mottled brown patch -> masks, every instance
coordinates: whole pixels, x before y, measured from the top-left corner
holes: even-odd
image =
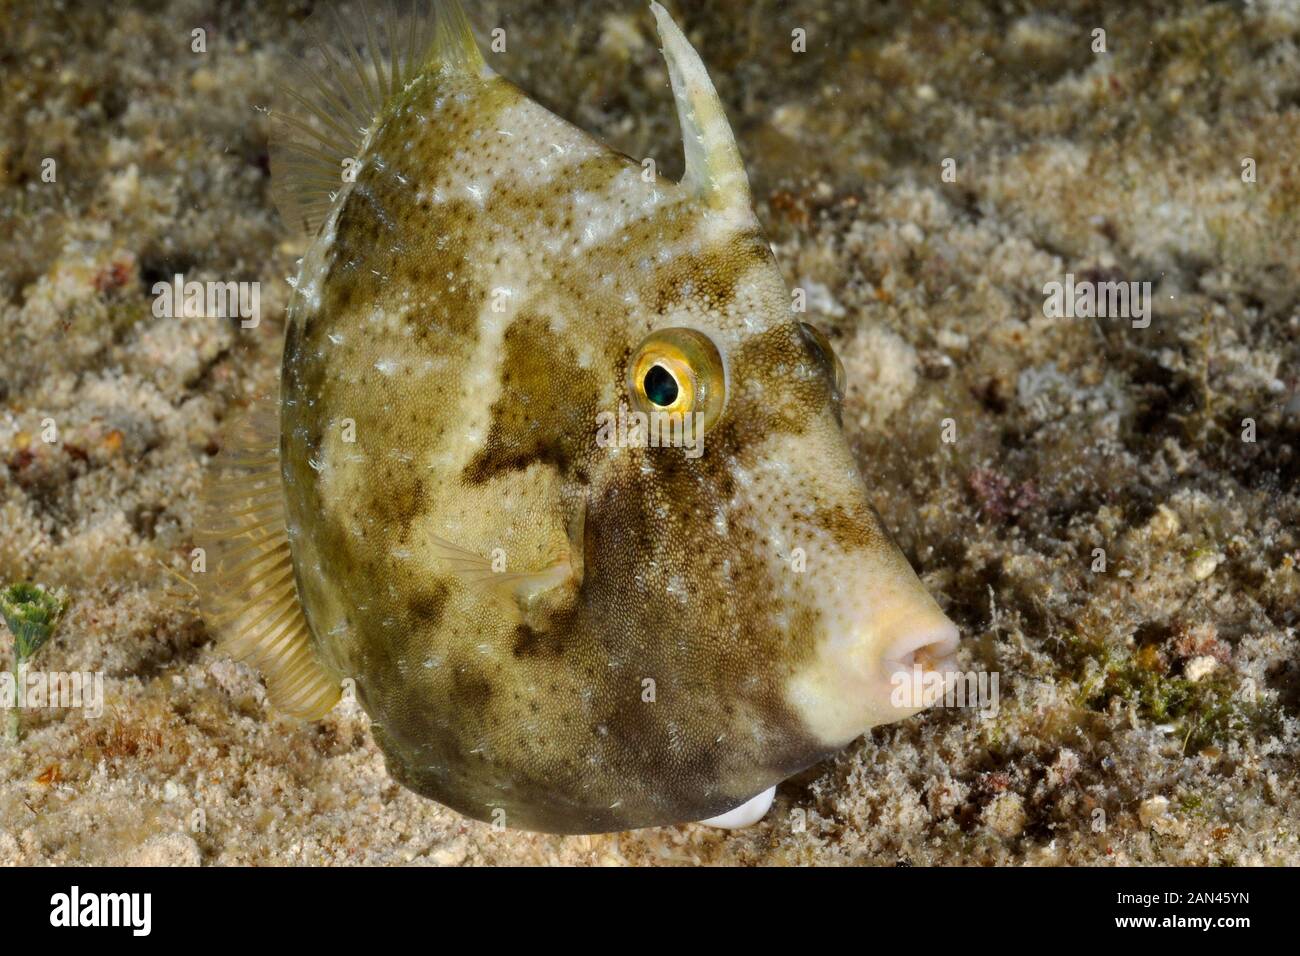
[[[448,588],[443,582],[434,582],[429,588],[417,591],[409,597],[407,604],[410,619],[417,627],[436,627],[440,622],[448,597]]]
[[[837,545],[845,552],[852,552],[870,547],[876,539],[877,533],[873,531],[872,515],[869,508],[864,503],[851,511],[840,504],[817,509],[814,514],[814,524],[830,534]]]
[[[556,656],[562,652],[563,645],[559,632],[554,629],[539,630],[525,623],[521,623],[516,627],[512,651],[515,657],[519,657],[543,655],[548,656]]]
[[[418,476],[410,474],[389,474],[384,482],[374,488],[366,503],[366,510],[377,526],[383,530],[397,528],[397,540],[404,543],[410,540],[413,521],[428,511],[429,499],[424,480]]]
[[[779,323],[747,340],[733,355],[733,387],[729,400],[727,419],[739,435],[757,438],[778,434],[797,435],[803,433],[816,421],[823,419],[832,406],[832,384],[826,375],[821,357],[813,353],[794,322]]]
[[[501,393],[493,404],[487,441],[462,472],[462,479],[470,483],[484,483],[503,473],[522,470],[537,462],[553,466],[566,475],[594,441],[599,385],[595,372],[581,368],[571,340],[552,331],[548,319],[538,312],[521,313],[506,331],[500,368]]]
[[[657,313],[663,314],[684,298],[722,310],[732,302],[738,281],[756,265],[773,263],[773,256],[765,238],[755,230],[733,233],[724,242],[704,250],[697,255],[680,257],[657,274],[654,308]]]
[[[455,710],[469,714],[482,715],[486,713],[496,693],[494,683],[480,667],[472,663],[458,663],[452,669],[450,701]]]

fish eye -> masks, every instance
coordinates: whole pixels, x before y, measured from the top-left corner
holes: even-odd
[[[628,386],[634,408],[645,413],[702,414],[701,425],[707,430],[720,417],[726,398],[725,370],[718,348],[707,335],[694,329],[670,328],[651,333],[634,350],[629,370]]]
[[[660,364],[656,364],[647,371],[642,383],[644,393],[653,404],[662,408],[671,407],[680,392],[676,380],[671,373]]]
[[[826,335],[814,325],[807,323],[800,323],[800,330],[804,338],[820,362],[832,386],[834,402],[838,405],[842,402],[847,388],[847,372]]]

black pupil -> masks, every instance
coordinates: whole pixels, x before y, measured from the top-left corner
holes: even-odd
[[[661,366],[655,364],[645,375],[643,382],[644,391],[648,399],[656,405],[662,407],[670,407],[678,397],[678,385],[671,373]]]

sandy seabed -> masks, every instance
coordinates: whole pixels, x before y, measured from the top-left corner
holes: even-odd
[[[1300,864],[1298,600],[1300,572],[1300,7],[1290,0],[1235,4],[720,2],[671,5],[715,76],[749,167],[755,202],[789,283],[808,289],[810,317],[827,329],[850,374],[844,425],[883,517],[964,636],[962,666],[1001,676],[997,713],[946,707],[872,733],[782,787],[762,824],[736,833],[691,826],[576,838],[496,831],[407,792],[388,778],[362,712],[342,707],[313,725],[276,715],[255,672],[218,654],[184,582],[203,472],[226,416],[274,385],[288,284],[304,245],[283,229],[268,196],[267,117],[282,47],[310,10],[307,2],[0,3],[0,581],[32,580],[69,591],[67,618],[34,667],[104,673],[105,712],[28,711],[22,741],[0,745],[0,863],[415,863]],[[481,36],[501,25],[511,40],[492,64],[555,111],[672,176],[681,170],[679,135],[650,13],[638,1],[470,3]],[[152,286],[180,272],[189,279],[260,281],[262,323],[154,317]],[[1077,280],[1151,282],[1151,324],[1044,315],[1045,283]],[[807,31],[807,53],[790,51],[792,29]],[[190,51],[193,29],[206,30],[207,53]],[[45,419],[56,421],[59,441],[42,441]],[[1106,53],[1093,52],[1095,28],[1106,30]]]

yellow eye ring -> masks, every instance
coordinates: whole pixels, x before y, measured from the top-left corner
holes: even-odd
[[[726,402],[725,370],[718,348],[707,335],[689,328],[671,328],[657,331],[646,337],[634,351],[628,372],[628,389],[635,409],[647,414],[664,413],[671,415],[702,414],[700,422],[704,430],[710,428],[720,417]]]

